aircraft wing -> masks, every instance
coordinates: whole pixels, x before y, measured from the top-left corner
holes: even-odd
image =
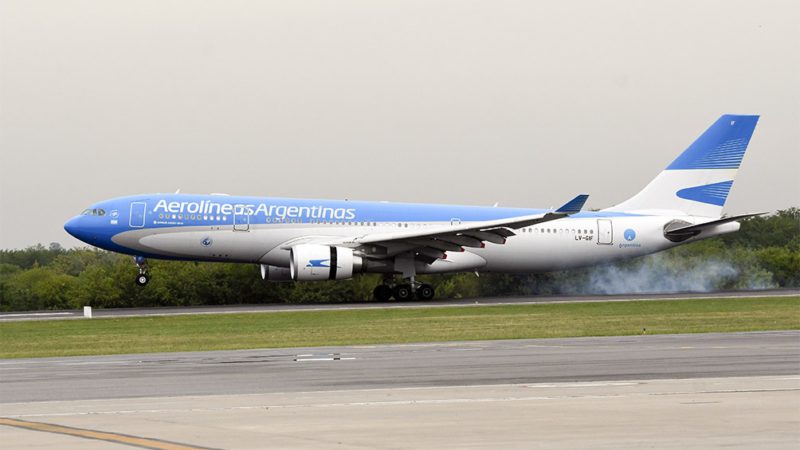
[[[337,245],[358,248],[364,257],[379,259],[407,252],[414,252],[416,258],[429,264],[439,259],[445,259],[447,251],[464,251],[464,247],[481,248],[487,243],[504,244],[507,238],[515,235],[514,230],[533,225],[560,219],[580,211],[589,195],[581,194],[556,210],[545,213],[455,225],[444,225],[361,235],[318,243],[332,246]]]

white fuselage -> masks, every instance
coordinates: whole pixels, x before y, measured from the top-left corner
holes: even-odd
[[[487,243],[484,248],[468,248],[463,252],[447,252],[447,258],[430,264],[418,265],[417,273],[441,273],[472,270],[484,272],[542,272],[587,266],[654,253],[680,244],[665,239],[663,231],[665,225],[674,219],[695,223],[707,220],[693,217],[647,216],[624,216],[620,217],[570,217],[520,229],[503,244]],[[234,230],[232,225],[197,226],[169,228],[146,228],[127,231],[114,236],[114,242],[137,253],[180,259],[267,264],[280,267],[289,267],[289,247],[317,238],[357,236],[394,230],[446,226],[452,222],[391,222],[331,221],[325,224],[292,223],[248,224],[247,229]],[[735,230],[739,225],[734,223],[720,226],[690,240],[692,241]],[[211,245],[197,245],[205,240],[210,240]]]

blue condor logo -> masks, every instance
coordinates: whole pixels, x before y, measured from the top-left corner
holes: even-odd
[[[636,238],[636,234],[635,230],[631,229],[626,229],[623,234],[625,241],[630,242],[634,241]],[[638,243],[620,243],[618,248],[632,248],[630,247],[638,248],[642,245]]]
[[[330,259],[316,259],[312,260],[309,260],[308,265],[307,263],[306,267],[319,267],[328,268],[330,267],[329,263]]]

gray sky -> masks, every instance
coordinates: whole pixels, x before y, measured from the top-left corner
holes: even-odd
[[[450,203],[543,207],[557,206],[579,192],[590,192],[589,208],[608,207],[636,193],[722,113],[762,115],[725,210],[732,214],[800,206],[800,4],[795,1],[556,1],[216,1],[0,1],[0,9],[0,248],[12,248],[54,241],[70,246],[77,243],[62,230],[63,222],[93,201],[142,192],[181,192]]]

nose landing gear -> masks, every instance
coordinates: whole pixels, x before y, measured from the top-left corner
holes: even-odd
[[[139,274],[136,279],[136,284],[140,286],[145,286],[148,282],[150,277],[146,274]]]
[[[139,273],[136,278],[136,284],[143,287],[149,282],[150,277],[148,273],[148,269],[147,262],[145,258],[137,255],[134,259],[136,266],[138,267]]]

